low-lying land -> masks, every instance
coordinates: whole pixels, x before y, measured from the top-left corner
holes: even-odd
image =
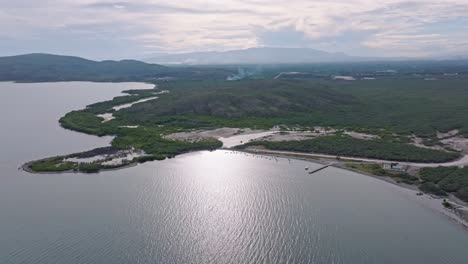
[[[33,172],[75,172],[94,173],[103,170],[115,169],[127,166],[137,161],[146,159],[146,156],[141,152],[131,148],[129,149],[122,149],[111,147],[106,147],[102,148],[99,148],[84,152],[67,155],[48,158],[25,164],[23,168],[28,171]]]
[[[446,162],[460,157],[459,153],[442,151],[417,147],[409,144],[392,142],[381,140],[369,140],[359,139],[344,135],[333,135],[329,136],[323,136],[312,139],[287,141],[253,141],[239,147],[262,146],[272,150],[296,151],[301,152],[309,152],[326,154],[339,156],[358,157],[399,161],[424,162]]]
[[[98,136],[111,135],[115,137],[111,143],[112,148],[118,150],[124,150],[133,149],[138,152],[143,152],[144,154],[137,157],[133,157],[124,161],[119,164],[106,164],[107,159],[99,159],[91,162],[83,161],[70,161],[70,158],[76,158],[82,156],[84,153],[78,153],[44,159],[28,163],[23,167],[27,170],[33,172],[64,172],[69,171],[90,173],[106,169],[113,169],[123,167],[137,163],[174,157],[174,156],[191,151],[202,150],[213,150],[221,147],[222,143],[216,139],[208,138],[196,142],[192,142],[173,140],[164,138],[163,134],[169,131],[177,131],[177,127],[145,126],[141,126],[129,123],[124,123],[119,119],[115,119],[107,120],[100,116],[107,113],[111,114],[115,114],[122,109],[120,106],[129,104],[140,101],[143,103],[145,98],[153,98],[155,94],[165,94],[156,88],[148,90],[139,90],[123,91],[129,95],[116,97],[112,100],[89,105],[85,109],[68,113],[63,117],[59,121],[62,127],[81,132]],[[102,152],[102,149],[96,149],[85,153],[98,152]]]
[[[276,126],[276,133],[268,133],[259,141],[246,145],[259,145],[274,150],[286,150],[389,160],[434,163],[444,162],[457,159],[460,155],[459,150],[446,143],[455,137],[462,138],[468,133],[468,120],[463,116],[468,109],[468,93],[465,88],[468,80],[455,78],[436,82],[427,82],[421,79],[393,78],[378,80],[333,81],[329,79],[307,80],[290,79],[230,81],[218,81],[214,80],[165,82],[159,83],[155,89],[125,91],[126,95],[120,96],[108,101],[92,104],[84,109],[68,113],[60,119],[60,124],[65,128],[98,136],[113,135],[112,147],[120,149],[134,148],[145,153],[144,160],[161,159],[196,150],[212,150],[223,146],[218,133],[204,132],[222,129],[234,129],[234,134],[252,131],[269,131]],[[31,169],[37,171],[69,170],[71,164],[55,160],[39,163],[32,162]],[[411,137],[420,139],[417,145]],[[322,131],[318,127],[327,128]],[[135,159],[132,163],[140,161]]]

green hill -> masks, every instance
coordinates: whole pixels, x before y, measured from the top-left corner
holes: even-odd
[[[135,60],[107,61],[94,61],[85,59],[78,57],[43,54],[28,54],[23,55],[4,57],[0,57],[0,81],[40,82],[47,81],[151,81],[160,78],[168,77],[190,79],[200,79],[208,77],[213,78],[225,79],[231,72],[226,70],[212,69],[175,68],[162,66],[157,64],[150,64]]]

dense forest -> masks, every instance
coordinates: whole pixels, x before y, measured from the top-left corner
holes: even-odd
[[[239,147],[244,148],[250,146],[263,146],[269,149],[274,150],[305,152],[309,152],[342,156],[358,157],[379,159],[399,161],[424,162],[442,162],[452,160],[458,157],[458,153],[447,152],[417,147],[412,145],[401,143],[396,143],[380,140],[366,140],[353,138],[348,136],[337,135],[331,136],[324,136],[312,139],[304,140],[271,142],[273,141],[256,141],[245,144]]]
[[[424,182],[420,187],[422,191],[433,193],[437,195],[443,195],[447,193],[453,193],[459,198],[468,203],[468,168],[448,167],[438,167],[436,168],[425,168],[421,169],[419,173],[421,178]]]
[[[420,79],[403,79],[361,80],[347,82],[320,80],[249,80],[233,82],[215,81],[178,82],[160,84],[161,89],[169,89],[172,93],[161,96],[160,100],[146,102],[118,112],[117,116],[125,122],[152,125],[185,124],[189,126],[270,127],[281,124],[292,126],[318,126],[346,127],[356,130],[373,130],[376,134],[383,129],[395,133],[408,135],[415,134],[425,137],[434,137],[437,131],[447,131],[458,128],[464,133],[468,132],[468,119],[465,114],[468,110],[468,79],[456,78],[444,80],[428,81]]]

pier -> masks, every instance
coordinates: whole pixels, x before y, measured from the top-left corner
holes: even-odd
[[[309,174],[312,174],[322,170],[331,166],[335,164],[336,163],[330,163],[325,165],[324,165],[314,170],[310,171],[309,170]]]

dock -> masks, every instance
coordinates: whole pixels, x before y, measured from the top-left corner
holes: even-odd
[[[310,171],[309,170],[309,174],[312,174],[322,170],[331,166],[335,164],[336,163],[330,163],[325,165],[324,165],[314,170]]]

